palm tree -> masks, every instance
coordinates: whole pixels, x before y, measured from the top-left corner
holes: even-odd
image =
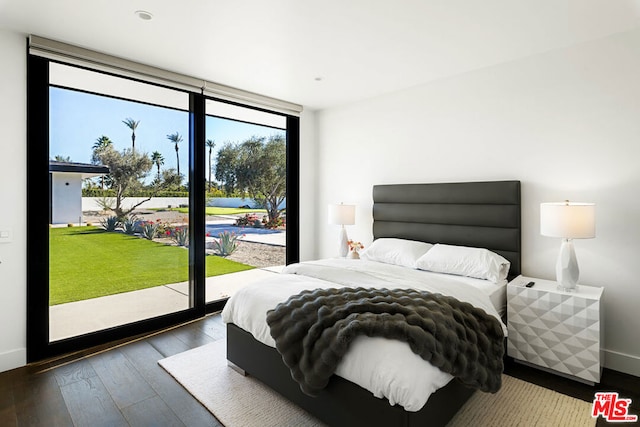
[[[160,166],[164,164],[164,159],[163,155],[159,152],[158,151],[154,151],[151,156],[152,163],[156,165],[157,169],[157,179],[158,183],[160,183],[161,177],[160,170]]]
[[[135,132],[140,122],[141,121],[136,121],[132,118],[128,118],[122,122],[131,129],[132,133],[131,140],[132,138],[132,151],[135,152]]]
[[[213,140],[209,139],[207,140],[206,141],[206,145],[209,149],[209,171],[208,184],[209,182],[208,188],[209,193],[211,190],[212,184],[211,180],[212,166],[212,151],[215,146],[215,142]]]
[[[102,135],[101,137],[97,138],[92,148],[94,153],[96,152],[104,149],[113,144],[109,137]]]
[[[108,136],[103,135],[97,139],[92,148],[93,150],[92,161],[95,165],[101,163],[100,157],[100,153],[113,145],[113,143]],[[104,190],[105,188],[105,175],[101,175],[100,179],[101,185],[101,189]]]
[[[178,132],[174,134],[167,135],[167,138],[173,143],[174,143],[175,147],[177,162],[177,172],[178,176],[180,176],[179,157],[179,152],[178,154],[179,149],[179,145],[178,144],[183,141],[182,137],[180,136]]]

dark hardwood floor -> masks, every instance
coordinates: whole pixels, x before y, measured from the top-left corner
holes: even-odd
[[[158,360],[226,337],[226,333],[219,315],[212,315],[194,322],[128,343],[106,348],[85,358],[83,354],[27,366],[0,374],[0,426],[221,426],[216,419],[163,369],[157,364]]]
[[[27,366],[0,374],[0,426],[221,426],[216,419],[157,364],[158,360],[226,337],[219,313],[200,320],[130,342],[116,344],[55,360]],[[640,414],[640,378],[605,369],[601,384],[592,387],[507,360],[504,371],[509,375],[591,402],[596,391],[618,391],[622,397],[633,399],[631,413]],[[607,425],[600,418],[597,425]]]

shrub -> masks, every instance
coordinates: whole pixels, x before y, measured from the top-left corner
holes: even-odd
[[[167,229],[166,234],[171,237],[172,240],[179,246],[189,246],[189,226],[179,226]]]
[[[125,193],[124,197],[189,197],[189,191],[174,191],[166,190],[144,189],[133,189]],[[99,188],[82,188],[82,197],[112,198],[116,197],[116,191],[112,189],[107,189],[103,190]]]
[[[116,193],[115,190],[107,189],[102,190],[104,189],[97,188],[93,187],[95,188],[82,188],[82,197],[95,197],[99,198],[110,197],[114,197]]]
[[[270,220],[266,217],[265,216],[262,222],[264,227],[268,229],[274,229],[285,226],[285,222],[283,218],[281,217],[276,218],[272,220]]]
[[[206,197],[209,198],[217,198],[226,197],[228,196],[226,192],[220,189],[216,188],[212,188],[212,189],[207,191],[206,193]]]
[[[107,231],[110,232],[116,231],[116,230],[120,224],[120,223],[119,219],[115,216],[112,216],[105,218],[100,221],[101,226]]]
[[[140,223],[140,232],[141,236],[149,240],[152,240],[159,236],[161,232],[161,223],[155,223],[152,221],[148,221]]]
[[[260,223],[260,218],[255,214],[250,213],[240,217],[239,217],[235,220],[235,224],[236,226],[245,227],[251,227],[255,226],[256,222]]]
[[[122,227],[125,234],[132,235],[140,231],[140,222],[136,215],[128,215],[122,222]]]
[[[214,239],[213,244],[213,248],[216,254],[220,256],[225,257],[231,255],[237,248],[239,243],[238,240],[239,236],[233,232],[223,231],[218,235],[218,239]]]

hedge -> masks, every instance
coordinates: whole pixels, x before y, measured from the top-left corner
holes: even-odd
[[[164,191],[142,190],[141,190],[125,194],[125,197],[188,197],[189,193],[186,191]],[[92,188],[90,189],[82,189],[82,197],[116,197],[116,192],[113,190],[108,189],[104,190]]]
[[[186,191],[175,191],[161,190],[157,191],[151,190],[138,190],[138,191],[127,193],[124,197],[188,197],[189,193]],[[115,190],[109,189],[104,190],[97,188],[82,188],[82,197],[116,197]],[[217,189],[212,189],[212,191],[206,193],[206,197],[242,197],[242,195],[238,194],[227,195],[224,191]]]

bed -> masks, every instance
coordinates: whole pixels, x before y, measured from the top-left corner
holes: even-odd
[[[520,274],[520,181],[419,184],[379,185],[373,187],[373,240],[398,239],[487,249],[505,258],[510,264],[509,279]],[[475,391],[458,381],[448,381],[429,396],[425,404],[419,408],[404,409],[408,406],[420,403],[395,402],[396,397],[383,398],[375,397],[371,391],[339,375],[332,375],[327,386],[315,398],[301,392],[299,385],[292,377],[279,352],[256,330],[264,325],[251,325],[252,320],[242,320],[244,327],[238,326],[230,313],[223,312],[223,318],[227,324],[227,359],[233,365],[258,379],[329,425],[437,426],[446,424]],[[316,262],[331,270],[340,267],[342,262],[349,269],[381,270],[376,280],[391,277],[388,268],[374,264],[367,265],[367,261],[328,260]],[[263,312],[264,304],[260,297],[273,300],[275,291],[267,287],[250,289],[252,301],[248,301],[243,309],[247,312]],[[294,294],[311,285],[296,287],[297,279],[290,278],[301,269],[317,266],[287,266],[292,274],[280,279],[293,284],[290,293]],[[487,301],[499,312],[504,302],[504,289],[496,292],[485,292]],[[403,271],[398,278],[390,281],[401,283],[420,273]],[[231,312],[243,297],[235,299],[224,311]],[[469,298],[479,295],[483,292],[469,291]],[[349,285],[349,280],[345,279],[343,285]]]

